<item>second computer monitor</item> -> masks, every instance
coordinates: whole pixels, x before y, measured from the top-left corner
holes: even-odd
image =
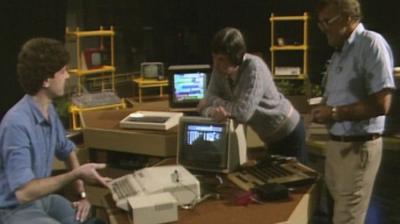
[[[141,77],[144,79],[156,79],[160,80],[164,79],[164,63],[160,62],[144,62],[142,63],[141,64]]]
[[[169,97],[169,105],[172,110],[185,111],[195,110],[196,107],[200,100],[204,98],[206,93],[208,80],[210,75],[210,66],[206,64],[201,65],[176,65],[168,67],[169,79],[170,90]]]
[[[185,116],[180,118],[178,133],[178,139],[177,162],[190,170],[207,171],[222,173],[229,173],[242,164],[247,160],[246,151],[246,141],[242,124],[238,124],[230,119],[224,122],[216,122],[209,118],[194,116]]]

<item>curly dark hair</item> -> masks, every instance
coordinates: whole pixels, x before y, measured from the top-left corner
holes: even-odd
[[[212,47],[212,53],[221,54],[227,55],[229,59],[233,64],[237,65],[241,65],[243,61],[243,57],[247,50],[246,44],[242,33],[238,29],[230,27],[226,27],[216,33],[212,42],[211,49]]]
[[[54,39],[38,37],[40,38],[33,38],[27,41],[22,47],[18,56],[17,71],[20,85],[27,94],[32,95],[36,94],[42,87],[43,83],[46,79],[54,77],[54,74],[67,64],[69,60],[69,55],[65,48],[63,43]]]

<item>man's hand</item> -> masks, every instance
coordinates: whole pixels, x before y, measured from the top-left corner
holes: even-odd
[[[81,179],[85,182],[90,183],[99,183],[105,186],[105,187],[109,187],[107,183],[111,181],[111,178],[106,177],[102,177],[97,171],[97,169],[102,169],[106,167],[106,164],[94,163],[88,163],[83,165],[82,165],[77,168],[76,171]]]
[[[76,210],[76,220],[80,222],[84,222],[87,219],[90,212],[91,205],[88,199],[84,198],[86,199],[81,199],[78,201],[73,202],[73,206]]]
[[[203,99],[201,100],[200,101],[197,106],[197,110],[200,114],[202,110],[207,107],[208,103],[207,104],[207,100]]]
[[[322,105],[315,108],[311,110],[312,121],[318,123],[327,123],[331,121],[332,121],[332,107],[330,106]]]
[[[211,116],[213,120],[220,122],[220,121],[224,121],[230,117],[231,115],[230,113],[226,111],[224,107],[220,106],[219,106],[215,108],[214,108],[211,113]]]

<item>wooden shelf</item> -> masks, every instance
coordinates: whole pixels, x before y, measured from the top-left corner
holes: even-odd
[[[82,95],[82,86],[88,86],[87,80],[100,78],[101,82],[101,91],[104,91],[105,89],[115,91],[115,75],[116,69],[114,65],[114,58],[115,54],[114,49],[114,39],[115,33],[112,26],[110,29],[106,30],[101,26],[99,30],[85,31],[81,31],[78,26],[73,32],[66,27],[66,40],[75,44],[75,55],[76,67],[68,70],[69,73],[78,77],[77,84],[77,95]],[[85,45],[87,41],[83,41],[82,38],[91,38],[97,41],[98,48],[101,51],[107,49],[108,56],[110,60],[109,62],[101,64],[99,68],[88,69],[85,53],[85,51],[89,48]],[[125,104],[122,99],[120,103],[110,102],[110,104],[85,107],[80,107],[77,105],[72,104],[69,109],[72,117],[72,129],[75,130],[80,129],[79,114],[84,111],[125,108]],[[104,55],[101,55],[102,60]],[[93,75],[95,76],[88,76]]]
[[[138,88],[138,95],[140,104],[142,102],[142,98],[144,98],[142,95],[142,90],[146,88],[159,88],[159,97],[161,98],[164,96],[163,91],[163,87],[168,87],[169,85],[169,83],[167,79],[160,80],[156,79],[147,79],[139,78],[135,78],[134,77],[133,82],[137,84]]]
[[[76,38],[85,37],[105,36],[114,36],[115,34],[116,33],[112,30],[106,30],[88,31],[69,31],[67,30],[66,34],[71,36],[75,36]]]
[[[273,74],[274,79],[279,80],[303,80],[305,79],[305,75],[304,74],[294,75],[277,75]]]
[[[281,46],[273,46],[269,49],[272,51],[280,51],[295,50],[304,51],[308,50],[308,46],[306,45],[285,45]]]
[[[78,69],[69,69],[68,72],[75,75],[79,76],[83,76],[88,75],[102,73],[115,72],[115,67],[113,66],[109,66],[105,65],[100,68],[84,70]]]
[[[99,30],[85,31],[81,31],[78,27],[71,31],[67,26],[66,31],[66,37],[67,41],[76,41],[75,46],[76,47],[75,52],[76,67],[68,70],[71,74],[78,76],[78,96],[82,91],[82,80],[84,76],[95,74],[108,74],[111,81],[111,89],[115,91],[115,73],[116,69],[114,65],[114,55],[114,39],[115,33],[112,26],[110,29],[106,30],[101,26]],[[110,54],[109,56],[110,60],[109,64],[103,64],[100,68],[88,69],[86,66],[87,62],[85,61],[85,57],[83,53],[85,49],[84,42],[80,39],[84,37],[99,38],[98,49],[105,49],[106,47],[104,42],[106,41],[105,37],[109,38],[109,46],[108,46]]]
[[[271,71],[275,80],[304,80],[303,84],[305,88],[305,92],[307,96],[311,95],[310,85],[308,79],[309,48],[308,43],[308,28],[309,16],[306,11],[303,15],[295,16],[276,16],[272,13],[270,17],[271,29],[271,43],[270,47],[271,57]],[[282,36],[279,33],[280,30],[275,27],[282,22],[291,22],[289,23],[284,23],[285,27],[288,26],[292,26],[297,27],[299,32],[302,32],[302,35],[299,35],[297,40],[292,40],[293,36]],[[300,68],[300,75],[277,75],[275,74],[278,67],[296,67]],[[282,62],[282,58],[279,58],[278,54],[282,54],[282,52],[291,52],[287,55],[299,58],[297,64],[289,63]],[[286,39],[291,40],[291,43],[301,43],[299,44],[286,44],[284,43]]]
[[[271,23],[273,21],[300,21],[307,20],[309,19],[308,15],[304,14],[303,16],[271,16],[270,19]]]

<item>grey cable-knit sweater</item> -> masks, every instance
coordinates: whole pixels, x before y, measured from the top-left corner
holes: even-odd
[[[211,77],[206,96],[208,107],[203,110],[202,114],[206,116],[207,111],[217,106],[222,106],[238,121],[246,124],[253,128],[253,129],[264,142],[272,142],[280,139],[288,135],[296,126],[300,119],[299,113],[294,109],[289,101],[278,91],[272,78],[271,72],[262,59],[254,55],[246,54],[243,63],[240,67],[232,88],[226,76],[219,74],[214,70]]]

